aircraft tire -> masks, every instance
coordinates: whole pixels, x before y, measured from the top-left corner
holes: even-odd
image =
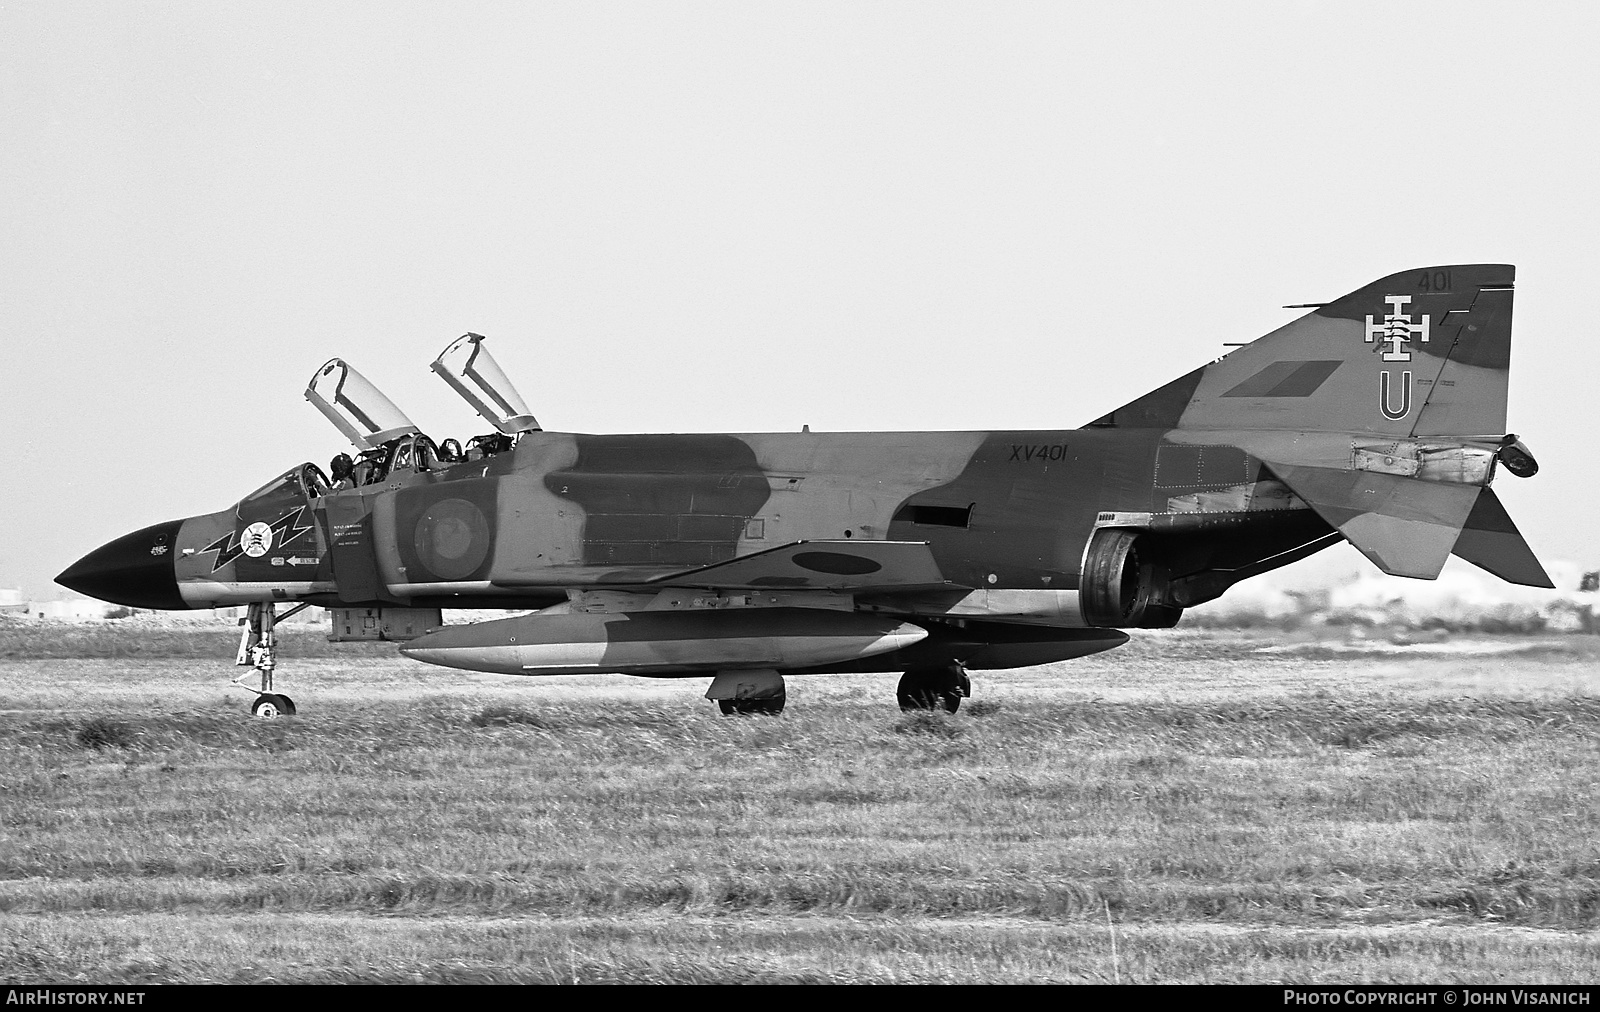
[[[283,695],[268,693],[257,697],[251,707],[252,716],[261,719],[274,719],[280,716],[290,716],[296,714],[296,709],[291,699]]]
[[[274,719],[280,716],[281,712],[276,695],[268,693],[258,696],[251,706],[251,715],[259,719]]]
[[[786,701],[786,693],[773,697],[750,699],[723,699],[717,701],[722,715],[756,715],[777,716],[783,711]]]
[[[897,688],[897,701],[903,711],[942,709],[952,714],[958,711],[962,698],[970,694],[970,681],[960,668],[924,668],[908,670],[902,677]]]

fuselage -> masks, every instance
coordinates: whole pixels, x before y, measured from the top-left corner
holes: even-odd
[[[137,579],[103,580],[88,593],[141,606],[204,608],[265,600],[304,601],[331,606],[542,607],[563,600],[573,589],[627,588],[797,542],[926,542],[949,589],[1031,598],[1016,608],[1044,624],[1081,625],[1071,613],[1089,540],[1105,515],[1194,513],[1244,526],[1282,525],[1289,498],[1274,495],[1256,460],[1235,446],[1168,442],[1160,429],[1091,429],[967,432],[602,435],[529,432],[510,451],[478,460],[397,469],[372,484],[336,490],[310,488],[294,469],[229,509],[146,529],[101,549],[139,564]],[[1290,510],[1309,530],[1320,523],[1304,508]]]

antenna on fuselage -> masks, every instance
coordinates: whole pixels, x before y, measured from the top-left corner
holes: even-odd
[[[352,366],[337,357],[326,362],[313,376],[304,396],[361,450],[371,450],[394,438],[419,431],[414,423],[379,390]]]
[[[505,435],[513,437],[524,432],[541,430],[539,425],[522,398],[498,364],[483,345],[486,338],[475,333],[468,333],[449,344],[430,367],[481,415]]]

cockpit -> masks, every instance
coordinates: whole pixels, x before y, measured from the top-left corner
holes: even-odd
[[[356,456],[341,452],[332,459],[328,473],[308,462],[270,482],[244,501],[291,492],[312,499],[339,492],[393,482],[417,474],[437,473],[509,452],[523,433],[540,430],[524,401],[484,346],[483,336],[469,333],[453,341],[430,367],[495,428],[494,432],[471,437],[464,446],[456,437],[436,441],[424,433],[382,392],[343,359],[330,359],[313,376],[304,395],[356,446]]]
[[[455,465],[480,461],[512,449],[515,441],[500,432],[472,437],[464,449],[459,439],[447,438],[437,443],[424,433],[411,433],[387,441],[375,447],[363,450],[352,460],[345,454],[338,455],[334,461],[349,460],[348,472],[339,462],[330,466],[330,483],[334,491],[380,483],[395,475],[444,471]]]

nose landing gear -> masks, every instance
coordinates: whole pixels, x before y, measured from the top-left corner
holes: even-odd
[[[292,716],[298,711],[289,696],[273,692],[273,673],[276,666],[276,621],[290,617],[309,606],[303,602],[280,616],[276,615],[274,602],[256,602],[249,604],[246,618],[239,620],[243,630],[236,660],[237,666],[250,666],[252,670],[231,681],[258,694],[251,707],[252,716],[263,719],[274,719],[280,716]],[[243,684],[252,675],[259,675],[259,688]]]

